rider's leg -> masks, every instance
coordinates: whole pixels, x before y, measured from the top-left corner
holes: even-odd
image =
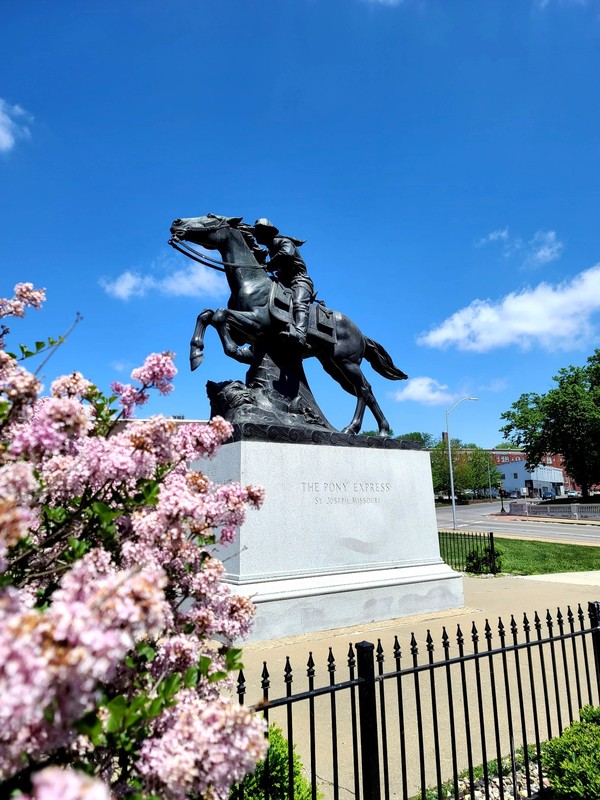
[[[306,345],[309,317],[309,311],[312,292],[304,282],[301,282],[292,286],[293,292],[292,308],[293,316],[293,322],[289,327],[288,335],[298,341],[299,344]]]

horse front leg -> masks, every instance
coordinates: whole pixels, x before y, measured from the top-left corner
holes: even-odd
[[[190,361],[191,371],[193,371],[201,364],[205,357],[203,353],[204,345],[204,334],[206,329],[211,323],[215,312],[211,309],[205,309],[198,315],[193,335],[190,344]]]
[[[245,339],[252,340],[261,328],[259,321],[255,320],[250,313],[234,311],[229,309],[221,308],[213,314],[212,323],[220,337],[225,354],[239,362],[248,364],[253,362],[253,350],[251,346],[240,347],[233,338],[231,333],[233,329]]]

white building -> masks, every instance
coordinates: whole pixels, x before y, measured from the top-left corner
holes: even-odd
[[[525,459],[497,465],[501,473],[502,488],[509,493],[516,491],[522,497],[553,497],[564,493],[564,477],[561,469],[547,465],[538,465],[531,473],[525,469]]]

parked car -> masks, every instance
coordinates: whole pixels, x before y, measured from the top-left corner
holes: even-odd
[[[574,490],[569,490],[566,492],[566,496],[572,498],[576,498],[580,496],[578,492]]]
[[[545,490],[542,490],[542,499],[545,500],[549,500],[553,499],[553,495],[551,491],[547,489],[543,489]]]

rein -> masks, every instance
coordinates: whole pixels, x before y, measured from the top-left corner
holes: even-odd
[[[212,269],[222,272],[226,272],[225,268],[218,265],[223,264],[227,266],[239,266],[234,264],[230,264],[226,262],[219,262],[201,254],[183,241],[177,240],[172,237],[168,241],[167,243],[182,254],[199,263]]]
[[[261,269],[266,271],[267,267],[257,263],[256,266],[252,264],[241,264],[234,262],[219,261],[210,257],[200,253],[183,240],[172,237],[167,241],[172,247],[191,259],[201,264],[217,271],[226,272],[225,267]],[[214,228],[204,228],[208,231],[215,231],[227,226],[226,220],[221,220]]]

